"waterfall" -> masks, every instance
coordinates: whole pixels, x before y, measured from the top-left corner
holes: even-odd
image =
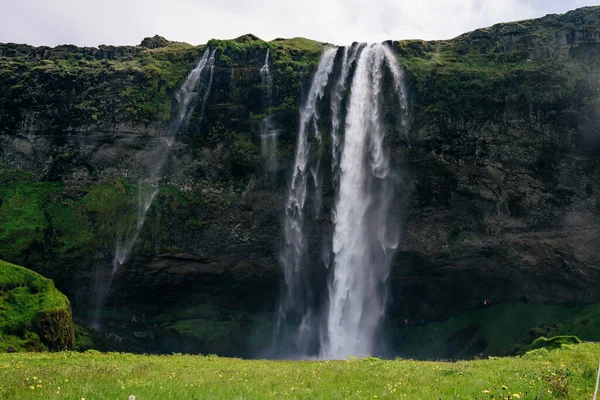
[[[178,103],[177,114],[165,136],[165,146],[160,147],[154,163],[145,180],[140,183],[138,191],[138,213],[136,227],[123,239],[117,240],[115,254],[113,260],[113,274],[126,262],[142,229],[148,211],[155,197],[159,190],[156,182],[161,171],[168,158],[169,150],[173,143],[176,135],[185,125],[190,116],[198,94],[197,89],[205,68],[209,67],[210,78],[209,85],[205,92],[202,107],[203,111],[208,95],[213,77],[214,56],[215,50],[211,51],[207,48],[196,66],[188,75],[179,89],[175,96]],[[143,185],[150,186],[150,189]]]
[[[287,334],[286,353],[301,359],[317,353],[320,359],[333,359],[374,354],[378,348],[387,295],[387,281],[393,256],[400,240],[400,231],[395,214],[394,183],[386,144],[384,90],[394,91],[398,101],[399,116],[404,127],[404,112],[407,108],[403,72],[391,50],[382,44],[356,44],[340,52],[339,73],[330,89],[332,170],[335,205],[333,211],[333,234],[322,239],[332,241],[332,250],[323,250],[323,260],[330,266],[327,299],[319,299],[311,289],[315,269],[309,265],[305,204],[309,196],[307,182],[310,176],[315,184],[315,192],[311,197],[318,215],[321,188],[320,161],[323,150],[323,133],[318,128],[317,101],[323,97],[333,70],[337,49],[329,49],[324,52],[312,82],[307,98],[300,110],[300,123],[296,147],[296,157],[285,207],[284,232],[285,243],[280,256],[285,275],[285,291],[281,300],[275,338]],[[319,141],[318,150],[309,146],[309,139]],[[384,88],[384,80],[392,81]]]
[[[167,135],[168,145],[172,146],[172,140],[176,134],[182,128],[184,124],[189,118],[190,114],[193,109],[191,106],[197,96],[196,90],[199,82],[202,76],[202,73],[206,66],[209,60],[209,49],[207,48],[194,69],[190,72],[176,94],[176,99],[178,103],[178,111],[172,123],[171,128]]]
[[[265,116],[261,123],[261,150],[264,166],[267,173],[277,170],[278,166],[277,152],[278,138],[278,132],[273,130],[272,121],[270,113],[270,109],[272,105],[272,76],[270,72],[269,63],[270,51],[268,48],[263,66],[260,71],[262,83],[263,93],[262,107],[265,113]]]
[[[131,252],[144,224],[146,216],[154,198],[159,191],[158,187],[154,186],[148,187],[140,184],[138,190],[138,209],[137,222],[135,227],[126,237],[124,241],[117,240],[115,252],[112,265],[113,265],[112,273],[117,272],[118,268],[125,263]]]
[[[264,64],[260,70],[262,82],[263,92],[263,107],[266,111],[271,107],[272,91],[272,77],[270,71],[269,63],[270,53],[270,49],[267,49],[267,52],[265,58]]]
[[[329,308],[327,314],[327,336],[321,348],[320,357],[329,359],[374,354],[376,338],[385,309],[386,293],[386,283],[392,258],[399,241],[399,229],[392,222],[391,210],[394,192],[390,176],[389,157],[384,145],[385,135],[382,118],[382,91],[383,65],[387,65],[392,74],[398,96],[405,100],[402,84],[402,72],[384,45],[374,44],[366,47],[360,54],[352,82],[345,127],[345,137],[340,167],[339,191],[335,205],[333,242],[334,264],[333,276],[329,289]]]
[[[280,334],[284,323],[294,319],[298,328],[293,335],[292,341],[298,352],[302,354],[306,354],[311,337],[315,335],[312,311],[310,307],[311,295],[306,267],[307,245],[304,230],[304,211],[307,194],[307,172],[309,149],[309,131],[313,132],[315,138],[320,139],[320,134],[317,127],[318,116],[317,109],[317,101],[323,97],[333,68],[337,48],[328,48],[323,54],[312,82],[306,99],[300,110],[300,117],[294,167],[288,192],[285,203],[284,232],[284,242],[280,257],[283,266],[285,279],[285,291],[280,305],[276,336]]]
[[[178,102],[176,114],[168,130],[165,132],[163,146],[159,147],[154,159],[154,163],[147,173],[146,178],[140,181],[138,188],[138,208],[136,226],[123,237],[116,240],[114,257],[112,263],[112,269],[109,281],[105,286],[98,282],[96,284],[96,309],[94,317],[93,326],[100,328],[100,314],[104,299],[110,288],[114,275],[118,270],[128,259],[142,230],[149,209],[155,197],[159,191],[158,182],[160,173],[166,162],[175,137],[179,131],[185,127],[193,109],[198,95],[198,87],[204,71],[208,66],[210,76],[209,84],[205,92],[202,107],[203,111],[213,78],[214,54],[215,50],[210,51],[207,47],[197,64],[187,76],[174,97]]]
[[[216,49],[213,49],[210,54],[208,61],[206,65],[208,69],[209,79],[208,84],[204,88],[204,92],[199,119],[200,123],[202,121],[204,116],[206,104],[208,100],[212,86],[213,81],[214,73],[215,53]]]
[[[341,72],[333,91],[331,98],[331,106],[332,129],[331,133],[332,141],[332,169],[334,185],[338,182],[339,175],[340,145],[341,144],[340,140],[341,110],[343,97],[346,86],[346,82],[352,65],[355,61],[361,46],[359,45],[354,45],[349,48],[345,47],[344,49],[341,68]]]

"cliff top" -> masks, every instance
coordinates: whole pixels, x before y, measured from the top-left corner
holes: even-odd
[[[460,35],[453,39],[427,41],[416,39],[399,40],[402,42],[411,42],[415,41],[433,43],[446,43],[452,41],[473,41],[517,34],[534,34],[540,37],[551,36],[562,29],[592,29],[597,28],[600,21],[600,6],[589,6],[576,9],[563,14],[549,14],[543,17],[517,21],[500,23],[487,27],[477,29]],[[204,45],[194,46],[184,42],[171,41],[159,35],[143,38],[140,45],[132,46],[106,45],[102,44],[97,47],[80,47],[68,44],[52,47],[44,46],[36,47],[19,43],[0,43],[0,56],[11,57],[22,55],[45,54],[59,55],[66,52],[102,53],[107,51],[121,53],[135,54],[148,49],[173,48],[184,48],[203,47]],[[269,43],[294,50],[313,52],[321,50],[326,43],[301,37],[289,38],[277,38],[270,42],[267,42],[250,33],[231,40],[240,43],[254,42]]]

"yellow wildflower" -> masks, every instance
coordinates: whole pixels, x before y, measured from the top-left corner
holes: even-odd
[[[513,394],[513,397],[517,399],[520,399],[521,396],[518,394]]]

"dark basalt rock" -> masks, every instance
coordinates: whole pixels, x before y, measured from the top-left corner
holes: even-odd
[[[498,25],[468,33],[448,41],[391,41],[405,68],[410,114],[404,131],[396,108],[385,112],[400,214],[394,216],[403,233],[390,276],[389,318],[400,321],[407,316],[435,320],[472,307],[492,295],[515,302],[527,294],[533,302],[571,303],[600,301],[600,117],[595,76],[600,74],[600,8],[592,7],[539,19]],[[214,325],[229,323],[226,338],[198,337],[182,331],[169,319],[155,334],[161,351],[203,351],[217,345],[223,354],[242,354],[248,336],[272,322],[282,279],[278,256],[282,238],[281,215],[296,140],[298,108],[309,84],[320,52],[282,39],[268,44],[249,34],[232,41],[210,41],[216,56],[213,87],[200,121],[200,98],[185,130],[180,132],[161,177],[162,191],[157,195],[132,256],[114,278],[106,306],[129,312],[144,307],[167,313],[208,304],[211,311],[197,311],[190,317]],[[53,49],[11,44],[0,45],[0,108],[0,218],[10,218],[25,192],[37,196],[26,204],[44,219],[19,233],[29,247],[16,248],[0,222],[0,257],[39,269],[71,297],[75,315],[86,317],[92,307],[96,279],[109,281],[115,238],[136,216],[137,182],[145,176],[162,146],[162,136],[175,105],[174,92],[205,48],[171,46],[157,53],[147,50],[172,44],[157,35],[134,47],[71,48],[63,46]],[[272,118],[280,133],[279,168],[268,180],[260,165],[260,123],[264,114],[260,71],[268,46],[271,50],[273,81]],[[311,275],[323,274],[321,233],[333,230],[330,215],[335,200],[329,171],[325,173],[322,218],[307,220]],[[328,93],[320,106],[321,121],[329,121]],[[486,343],[474,343],[471,353],[479,353]],[[151,340],[135,349],[153,351]],[[321,165],[331,165],[327,150]],[[78,61],[63,68],[63,59]],[[140,62],[128,70],[134,58]]]

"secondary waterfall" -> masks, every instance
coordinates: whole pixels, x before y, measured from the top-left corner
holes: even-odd
[[[177,112],[169,128],[165,133],[162,144],[158,149],[154,159],[154,163],[147,172],[145,178],[140,181],[138,188],[138,209],[135,227],[124,236],[116,240],[114,257],[112,263],[112,269],[109,281],[105,287],[97,283],[97,287],[96,309],[94,317],[93,326],[99,327],[101,308],[108,292],[114,275],[118,270],[128,259],[142,230],[149,209],[155,197],[159,191],[158,181],[160,177],[160,173],[166,162],[175,137],[185,126],[192,112],[197,99],[199,86],[205,69],[209,66],[209,84],[205,91],[202,107],[202,115],[212,81],[215,49],[211,52],[207,47],[198,63],[187,76],[175,96],[177,103]]]
[[[261,123],[261,150],[264,166],[267,173],[277,170],[278,164],[277,154],[278,132],[273,129],[270,111],[272,104],[272,77],[269,66],[270,51],[268,48],[263,66],[260,71],[263,91],[262,107],[265,113],[265,115]]]
[[[209,84],[205,91],[201,114],[202,116],[212,81],[215,49],[211,53],[207,47],[195,68],[190,72],[177,92],[175,97],[178,103],[176,116],[171,125],[170,129],[166,131],[163,146],[159,147],[154,164],[148,172],[146,179],[141,180],[138,191],[138,213],[136,226],[125,238],[117,240],[115,254],[113,260],[113,274],[126,262],[142,229],[148,211],[155,197],[159,190],[157,180],[162,169],[167,160],[169,151],[176,135],[187,123],[198,95],[197,91],[204,69],[208,67],[210,72],[210,79]]]
[[[286,291],[281,301],[278,328],[288,319],[293,319],[298,328],[291,334],[298,358],[307,357],[307,344],[317,336],[319,358],[330,359],[370,355],[377,351],[378,337],[385,311],[387,293],[386,282],[390,269],[392,258],[400,240],[399,221],[394,219],[394,184],[386,145],[384,91],[388,86],[396,93],[398,104],[390,109],[398,110],[401,121],[407,108],[402,71],[391,51],[383,44],[362,45],[341,48],[340,56],[336,57],[337,49],[325,50],[316,72],[306,101],[300,110],[300,120],[295,163],[285,207],[284,233],[285,243],[281,258],[285,274]],[[319,142],[318,157],[322,152],[322,134],[318,128],[318,102],[325,92],[336,58],[340,60],[337,77],[331,88],[331,145],[333,184],[336,195],[333,213],[333,247],[327,298],[316,304],[326,304],[320,314],[310,305],[315,304],[309,277],[308,245],[305,230],[305,205],[308,196],[307,171],[310,147],[308,141],[310,131]],[[312,198],[315,203],[319,202],[318,160],[317,170],[313,172],[316,192]]]
[[[178,111],[175,118],[172,123],[170,131],[166,135],[168,140],[174,138],[175,134],[184,128],[184,124],[188,121],[190,114],[193,109],[192,105],[197,97],[196,91],[204,70],[209,60],[209,49],[207,48],[204,52],[201,58],[194,69],[189,73],[182,85],[176,94],[176,99],[178,103]],[[172,141],[167,144],[172,146]]]
[[[202,100],[201,109],[199,118],[200,124],[204,117],[205,109],[212,86],[213,81],[214,73],[215,53],[216,49],[213,49],[210,53],[206,67],[208,70],[209,79],[207,84],[203,86],[204,94]],[[199,82],[202,83],[204,82]]]
[[[300,110],[300,117],[294,167],[285,204],[284,233],[284,243],[280,256],[280,260],[283,266],[285,278],[285,292],[281,301],[279,312],[279,318],[275,335],[281,335],[280,330],[284,329],[283,324],[293,319],[298,327],[292,335],[292,343],[300,354],[306,354],[310,341],[316,334],[311,307],[311,292],[306,263],[307,251],[307,245],[304,230],[305,204],[307,197],[307,182],[309,147],[308,138],[311,130],[316,138],[321,137],[318,131],[317,122],[319,117],[317,111],[317,101],[324,96],[329,77],[333,69],[337,48],[329,48],[324,52],[315,74],[305,102]]]

